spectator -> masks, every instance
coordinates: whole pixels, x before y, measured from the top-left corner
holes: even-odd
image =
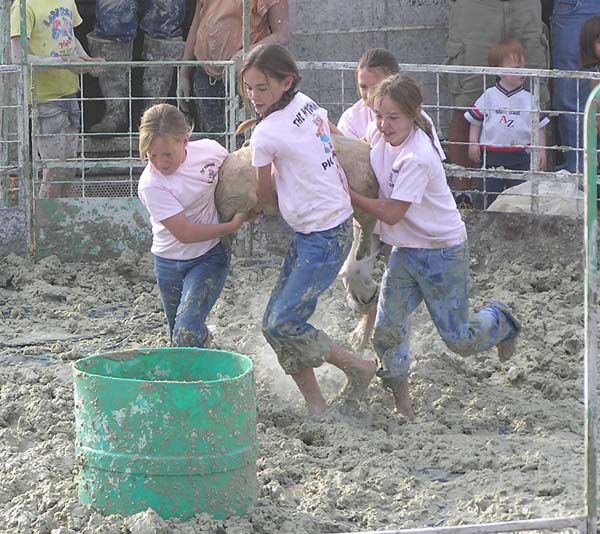
[[[523,86],[526,77],[512,74],[500,75],[495,86],[488,88],[476,101],[473,107],[464,114],[470,124],[469,147],[469,156],[473,163],[479,166],[485,154],[485,168],[502,167],[506,169],[525,171],[530,169],[530,152],[528,147],[532,144],[531,111],[536,109],[531,93],[525,90]],[[496,44],[489,52],[489,65],[493,67],[514,68],[522,68],[526,62],[526,52],[521,43],[513,38]],[[498,193],[524,181],[489,176],[485,178],[485,189],[480,178],[476,180],[478,191],[484,191],[486,196],[481,204],[485,208],[494,201]],[[546,165],[545,137],[543,128],[550,122],[545,115],[540,115],[538,130],[539,134],[539,165],[542,170]]]
[[[243,3],[238,0],[197,0],[195,14],[189,32],[184,51],[184,60],[213,61],[225,61],[239,57],[243,47]],[[223,68],[206,65],[196,67],[192,81],[192,68],[183,68],[180,82],[183,99],[188,99],[192,93],[197,97],[206,97],[206,100],[195,100],[197,118],[202,132],[213,133],[224,132],[225,87],[223,81]],[[289,38],[289,15],[288,0],[250,0],[250,45],[253,47],[261,43],[272,43],[286,45]],[[183,109],[189,111],[188,107],[184,102]]]
[[[580,35],[580,62],[582,67],[600,73],[600,16],[594,16],[587,20],[582,27]],[[600,82],[596,79],[589,82],[590,90],[594,89]],[[600,130],[600,114],[598,114],[596,120],[598,129]]]
[[[596,0],[555,0],[551,23],[552,35],[552,56],[553,68],[561,70],[580,70],[580,62],[579,37],[582,26],[587,19],[595,15],[600,15],[600,2]],[[561,79],[556,79],[554,83],[553,100],[553,109],[562,112],[583,112],[590,88],[587,80]],[[579,149],[583,148],[583,116],[570,115],[561,113],[558,119],[560,144]],[[583,155],[574,150],[566,152],[562,167],[570,172],[581,172],[583,167]]]
[[[87,36],[90,49],[93,54],[103,57],[110,61],[131,61],[133,54],[133,43],[139,27],[144,33],[140,60],[157,62],[181,60],[183,53],[182,27],[185,17],[185,0],[130,0],[126,1],[104,0],[96,0],[96,25],[94,31]],[[117,132],[129,126],[130,113],[128,101],[130,85],[130,70],[125,67],[106,68],[99,78],[102,95],[107,98],[104,116],[100,122],[91,127],[90,132]],[[173,75],[173,67],[158,65],[144,69],[142,91],[143,97],[156,97],[143,103],[145,108],[165,100],[171,86]]]
[[[548,68],[549,61],[547,40],[544,34],[540,0],[449,0],[449,37],[446,51],[447,55],[446,62],[452,65],[467,65],[482,66],[486,65],[490,48],[496,43],[509,38],[518,39],[525,47],[528,59],[528,66],[532,68]],[[471,75],[453,75],[448,76],[450,96],[450,105],[456,108],[451,118],[448,135],[450,144],[448,152],[450,162],[467,167],[470,166],[467,147],[469,132],[469,124],[464,117],[465,109],[471,107],[474,101],[484,91],[483,76],[475,74]],[[455,179],[453,185],[455,189],[465,190],[470,188],[470,181],[466,179]],[[549,100],[547,88],[543,83],[541,99],[542,107]]]
[[[63,161],[77,157],[77,135],[80,125],[80,114],[77,94],[80,90],[78,73],[83,72],[80,68],[70,70],[68,64],[72,62],[101,61],[101,58],[90,58],[74,35],[73,28],[82,22],[74,0],[28,0],[26,7],[26,22],[28,46],[27,60],[28,64],[43,65],[65,64],[65,69],[48,69],[35,71],[35,93],[31,96],[37,119],[37,130],[33,132],[33,142],[41,160],[56,159]],[[60,197],[66,193],[66,184],[75,174],[75,168],[44,168],[39,197]],[[14,63],[20,62],[22,56],[20,2],[14,1],[10,10],[11,37],[11,55]]]

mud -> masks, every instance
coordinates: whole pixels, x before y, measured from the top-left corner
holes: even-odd
[[[413,326],[412,391],[417,419],[411,424],[391,414],[391,399],[377,382],[372,383],[365,401],[348,406],[335,397],[345,380],[341,372],[324,366],[317,372],[331,404],[329,415],[317,420],[308,418],[292,381],[282,373],[260,330],[260,319],[278,272],[280,258],[271,254],[235,259],[226,286],[208,321],[215,326],[214,339],[219,347],[249,355],[255,361],[257,382],[259,458],[257,465],[260,498],[246,516],[218,522],[203,514],[187,522],[164,521],[150,510],[129,518],[101,515],[77,502],[71,361],[92,353],[165,345],[168,339],[149,256],[122,255],[119,259],[95,264],[66,263],[53,256],[36,263],[13,255],[0,260],[0,533],[215,533],[224,534],[273,533],[304,534],[457,524],[583,514],[583,277],[580,252],[581,228],[559,219],[470,219],[472,306],[476,307],[497,298],[514,307],[524,326],[516,356],[503,365],[493,351],[463,358],[445,349],[424,308],[418,309]],[[321,300],[313,321],[334,339],[346,342],[358,318],[347,306],[339,279]]]

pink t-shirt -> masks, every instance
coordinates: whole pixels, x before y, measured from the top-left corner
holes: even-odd
[[[386,142],[378,130],[369,129],[369,141],[371,145],[371,163],[380,187],[380,198],[401,200],[412,203],[403,218],[395,226],[380,222],[380,237],[383,242],[397,247],[434,249],[452,247],[467,240],[466,229],[447,183],[442,161],[428,136],[419,127],[414,127],[408,138],[399,146],[395,147]]]
[[[214,200],[214,194],[218,179],[218,170],[229,152],[215,141],[206,139],[188,143],[185,160],[173,175],[164,175],[149,162],[141,175],[138,186],[138,196],[150,214],[153,236],[151,252],[157,256],[169,259],[184,260],[196,258],[204,254],[221,241],[217,239],[185,244],[178,241],[161,222],[182,212],[190,223],[217,224],[219,220]]]
[[[297,233],[308,233],[332,229],[353,215],[346,177],[338,161],[332,144],[327,112],[302,93],[297,93],[291,102],[284,108],[268,115],[255,127],[250,142],[253,166],[258,167],[274,164],[277,171],[274,176],[279,208],[283,218]]]
[[[343,112],[338,122],[337,126],[344,135],[356,139],[364,139],[370,122],[374,121],[374,113],[362,99],[361,99]]]

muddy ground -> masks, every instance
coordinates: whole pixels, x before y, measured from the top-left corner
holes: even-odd
[[[245,517],[218,522],[201,515],[188,522],[164,521],[150,510],[129,518],[104,516],[77,503],[71,362],[88,354],[123,348],[164,346],[168,339],[149,257],[124,253],[120,258],[92,264],[67,263],[51,256],[36,263],[10,254],[0,262],[0,532],[65,534],[70,533],[324,533],[469,523],[583,513],[583,282],[580,226],[557,218],[539,219],[471,216],[470,220],[472,304],[475,308],[492,299],[502,299],[515,308],[525,327],[517,355],[502,365],[493,350],[467,359],[451,353],[443,346],[424,308],[417,310],[413,331],[414,362],[411,383],[418,420],[410,424],[390,412],[390,398],[375,381],[360,409],[350,410],[335,398],[344,380],[339,371],[321,367],[319,375],[332,407],[324,421],[309,420],[291,380],[283,375],[260,332],[260,319],[278,272],[280,258],[270,253],[235,259],[226,287],[210,318],[216,329],[215,340],[220,347],[252,356],[256,371],[260,456],[257,464],[260,493],[258,501]],[[344,343],[358,319],[345,305],[343,287],[338,280],[321,300],[313,322]]]

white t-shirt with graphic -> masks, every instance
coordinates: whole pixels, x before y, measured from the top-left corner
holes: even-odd
[[[396,225],[389,225],[380,220],[380,237],[383,242],[397,247],[434,249],[451,247],[463,243],[467,238],[466,229],[447,183],[441,159],[428,136],[419,127],[414,127],[407,139],[399,146],[395,147],[386,142],[379,130],[370,128],[368,140],[371,145],[371,164],[379,184],[380,198],[399,200],[412,203],[403,217]]]
[[[532,142],[532,122],[531,111],[540,109],[534,106],[531,93],[525,90],[522,86],[509,92],[498,82],[494,87],[487,89],[476,101],[472,109],[465,112],[464,116],[471,124],[482,125],[479,142],[489,151],[504,152],[517,152],[524,151]],[[544,114],[540,114],[539,127],[542,128],[548,124],[549,120]]]
[[[220,242],[219,238],[201,242],[185,244],[178,241],[162,223],[166,219],[183,212],[189,222],[200,224],[217,224],[219,221],[214,199],[214,195],[218,179],[218,171],[229,152],[216,141],[205,139],[187,143],[185,160],[173,175],[164,175],[149,162],[141,175],[138,186],[138,196],[150,214],[153,236],[151,252],[157,256],[169,259],[184,260],[196,258],[203,255]]]
[[[252,165],[259,168],[273,163],[277,171],[274,176],[279,208],[283,218],[297,233],[308,233],[332,229],[353,215],[346,177],[338,161],[332,144],[327,112],[307,96],[299,92],[286,107],[270,114],[257,125],[251,136]]]

